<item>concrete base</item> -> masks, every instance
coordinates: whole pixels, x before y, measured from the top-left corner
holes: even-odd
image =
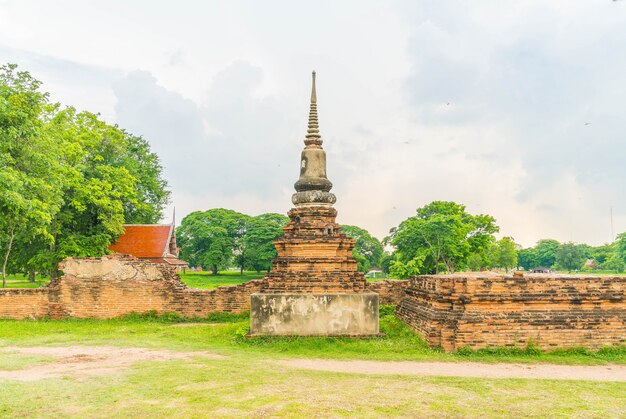
[[[251,326],[250,335],[333,336],[370,336],[379,334],[379,318],[378,295],[374,293],[336,294],[272,294],[256,293],[251,295]]]

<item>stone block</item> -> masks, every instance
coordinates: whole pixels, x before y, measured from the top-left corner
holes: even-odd
[[[255,293],[251,295],[251,336],[260,335],[334,336],[370,336],[379,334],[379,323],[378,294],[367,293],[333,294],[275,294]]]

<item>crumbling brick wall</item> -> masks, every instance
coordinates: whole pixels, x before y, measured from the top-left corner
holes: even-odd
[[[133,258],[116,255],[97,259],[66,259],[59,267],[65,274],[44,288],[32,289],[12,289],[0,290],[0,318],[20,319],[49,317],[54,318],[72,317],[77,318],[111,318],[134,312],[144,312],[152,310],[159,312],[175,312],[187,317],[201,317],[213,312],[242,313],[250,308],[250,295],[267,287],[267,279],[254,280],[235,286],[225,286],[214,289],[192,289],[183,284],[174,269],[165,265],[143,262]],[[369,284],[370,290],[379,293],[383,304],[396,304],[401,300],[400,293],[408,281],[383,281]]]
[[[412,278],[406,290],[406,296],[397,307],[397,315],[426,339],[431,346],[439,346],[448,351],[467,346],[476,349],[487,347],[522,347],[531,343],[543,349],[551,349],[565,347],[583,347],[595,349],[608,345],[626,345],[626,277],[546,275],[504,276],[492,274],[477,275],[420,276]]]
[[[0,318],[18,319],[47,317],[58,318],[66,317],[85,318],[111,318],[134,312],[144,312],[152,310],[159,312],[175,312],[188,317],[205,316],[211,312],[224,312],[239,313],[249,309],[250,294],[261,289],[264,284],[264,280],[257,280],[234,286],[226,286],[210,290],[189,288],[180,281],[173,268],[165,265],[143,262],[127,257],[112,256],[99,259],[67,259],[61,265],[64,275],[44,288],[32,289],[16,289],[0,290]]]
[[[384,305],[397,305],[406,297],[405,290],[409,285],[409,280],[383,280],[385,281],[367,282],[367,290],[379,294],[379,304]]]

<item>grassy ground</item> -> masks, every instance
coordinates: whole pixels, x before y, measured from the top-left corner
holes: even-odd
[[[18,275],[8,275],[6,279],[7,279],[7,288],[37,288],[44,285],[48,283],[50,279],[39,275],[37,275],[34,282],[29,282],[28,276]],[[2,286],[1,277],[0,279],[0,287]]]
[[[197,288],[212,289],[220,286],[237,285],[255,279],[261,279],[265,274],[265,272],[258,273],[254,271],[244,271],[243,276],[237,271],[223,271],[215,275],[214,275],[209,272],[196,272],[178,273],[182,281],[188,286],[192,288]]]
[[[186,351],[206,351],[227,356],[223,359],[194,358],[161,362],[143,362],[130,369],[114,375],[85,378],[46,379],[32,382],[1,381],[0,416],[121,416],[144,417],[166,416],[191,417],[242,415],[269,416],[483,416],[563,416],[603,416],[616,417],[626,412],[626,383],[611,383],[558,380],[488,379],[391,376],[321,372],[293,369],[275,364],[272,360],[299,357],[347,359],[465,361],[498,362],[550,362],[576,364],[626,363],[626,349],[614,349],[597,352],[571,351],[546,354],[535,350],[460,352],[449,354],[428,348],[422,340],[393,317],[391,306],[381,310],[381,328],[386,337],[370,339],[324,338],[244,338],[248,325],[248,315],[216,315],[196,320],[185,328],[176,325],[185,320],[172,316],[132,316],[110,320],[0,321],[0,348],[8,346],[50,346],[95,345],[131,346]],[[0,370],[14,370],[51,361],[41,357],[3,354],[0,358]]]

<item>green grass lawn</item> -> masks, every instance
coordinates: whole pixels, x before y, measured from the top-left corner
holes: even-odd
[[[196,272],[178,273],[182,281],[188,286],[192,288],[197,288],[212,289],[221,286],[237,285],[251,280],[263,278],[265,272],[258,273],[254,271],[244,271],[242,276],[239,271],[222,271],[215,275],[214,275],[209,272]]]
[[[56,320],[20,321],[0,320],[0,370],[16,370],[53,361],[46,358],[2,353],[2,348],[14,346],[41,346],[104,345],[188,351],[205,351],[226,356],[222,359],[193,358],[158,362],[142,362],[128,370],[107,376],[51,378],[30,382],[23,382],[0,379],[0,417],[37,416],[115,416],[146,417],[165,416],[188,417],[224,416],[478,416],[562,416],[620,416],[626,409],[626,383],[594,382],[563,380],[484,379],[444,377],[393,376],[322,372],[290,368],[276,364],[274,360],[292,358],[315,358],[379,360],[416,360],[502,362],[551,362],[565,364],[581,364],[626,363],[626,349],[613,349],[596,352],[564,351],[547,354],[532,349],[512,351],[501,350],[447,353],[428,348],[425,342],[393,316],[393,307],[383,306],[381,310],[381,327],[384,337],[367,339],[332,338],[245,338],[249,322],[247,315],[216,314],[203,319],[182,319],[176,316],[132,315],[112,320]],[[181,322],[192,322],[180,328]]]
[[[7,275],[6,282],[7,288],[37,288],[46,285],[50,281],[50,277],[44,277],[37,275],[34,282],[29,282],[28,276],[20,275]],[[1,277],[0,279],[0,287],[2,286]]]

